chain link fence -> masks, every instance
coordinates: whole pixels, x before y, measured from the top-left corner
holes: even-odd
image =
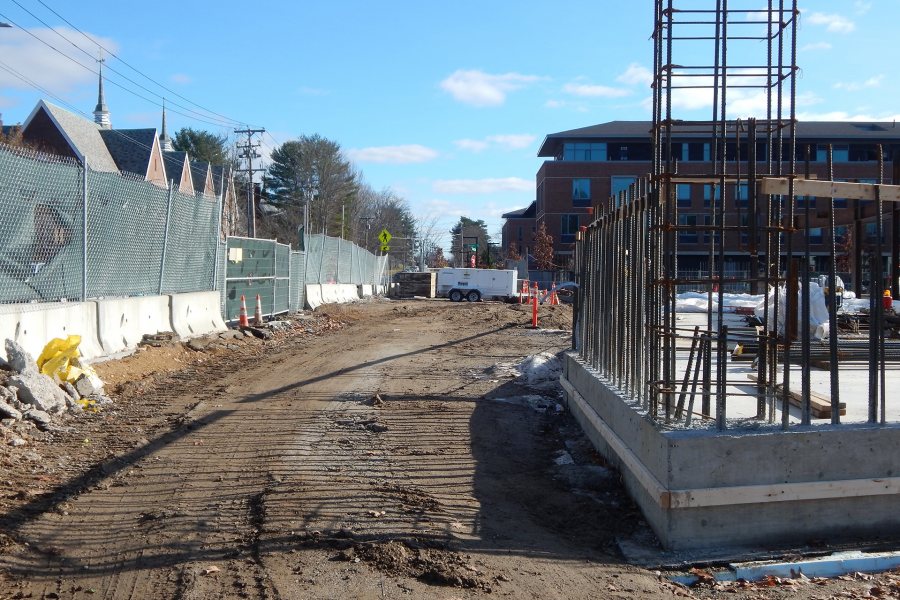
[[[309,236],[305,253],[271,240],[231,237],[223,242],[217,232],[222,210],[221,199],[179,193],[174,187],[162,188],[135,175],[90,171],[74,160],[0,145],[0,304],[15,304],[17,309],[42,303],[215,290],[221,290],[221,309],[226,321],[238,318],[241,294],[247,298],[251,315],[258,293],[266,316],[303,309],[306,284],[333,283],[361,285],[384,285],[387,257],[376,256],[346,240],[320,235]]]
[[[306,282],[312,284],[322,283],[323,284],[334,283],[364,285],[385,285],[387,256],[377,256],[349,241],[318,234],[308,236],[307,241],[308,253],[306,265]]]
[[[219,202],[200,196],[187,195],[151,184],[134,175],[86,170],[73,160],[0,145],[0,303],[31,304],[123,296],[139,296],[214,289]]]

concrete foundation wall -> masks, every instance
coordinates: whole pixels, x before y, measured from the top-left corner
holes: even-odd
[[[662,431],[639,411],[639,404],[622,397],[570,354],[565,357],[563,382],[572,412],[599,451],[621,470],[626,486],[663,544],[670,549],[687,549],[804,543],[812,539],[839,540],[900,533],[900,512],[896,508],[900,493],[900,465],[900,427],[896,424],[793,427],[788,431],[764,426],[756,430],[709,431]]]

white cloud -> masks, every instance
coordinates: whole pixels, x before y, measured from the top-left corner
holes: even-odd
[[[506,178],[468,179],[437,180],[433,184],[433,188],[437,193],[452,194],[489,194],[507,191],[528,191],[533,192],[535,185],[533,181],[515,177]]]
[[[430,148],[416,144],[408,145],[370,147],[359,149],[351,149],[347,151],[347,155],[351,160],[366,163],[399,164],[420,163],[427,162],[434,159],[438,156],[438,152]]]
[[[455,140],[454,143],[459,149],[475,152],[481,152],[487,149],[490,143],[482,140],[466,139]]]
[[[182,73],[174,73],[170,78],[173,82],[181,84],[186,84],[191,83],[192,79],[189,75]]]
[[[500,134],[487,136],[481,140],[469,139],[461,139],[453,142],[460,149],[478,153],[486,150],[490,148],[498,148],[506,150],[513,150],[526,148],[532,144],[537,137],[530,134]]]
[[[544,106],[547,108],[553,108],[551,109],[562,108],[568,104],[564,101],[551,99],[545,102]]]
[[[800,51],[804,52],[811,51],[830,50],[832,48],[832,44],[823,41],[821,42],[810,43],[801,47]]]
[[[651,71],[645,67],[637,63],[631,63],[624,72],[617,77],[616,81],[629,85],[643,85],[647,86],[651,84],[653,79],[653,75]]]
[[[867,88],[879,87],[884,79],[884,75],[882,74],[871,77],[862,82],[837,82],[833,84],[832,88],[848,91],[858,91]]]
[[[88,34],[96,43],[92,43],[79,33],[66,27],[57,27],[53,29],[43,28],[31,28],[26,31],[16,28],[5,28],[0,31],[0,56],[5,63],[33,82],[55,94],[62,95],[81,85],[97,82],[97,76],[93,71],[97,71],[97,63],[61,40],[54,31],[59,32],[92,56],[97,52],[98,43],[114,52],[118,51],[118,44],[110,39]],[[4,70],[0,70],[0,87],[31,89],[31,85]],[[54,46],[67,48],[66,53],[86,67],[80,66],[31,36],[28,32]]]
[[[872,6],[872,2],[865,1],[861,0],[855,0],[854,4],[854,8],[857,14],[862,15],[868,13]]]
[[[806,21],[813,25],[824,26],[828,32],[837,33],[849,33],[855,30],[855,24],[846,17],[838,14],[831,14],[816,12],[811,12],[806,17]]]
[[[591,97],[614,98],[626,96],[631,93],[629,90],[600,85],[569,83],[563,87],[563,92],[573,95],[583,97]]]
[[[798,113],[797,118],[802,121],[842,121],[865,122],[886,122],[897,121],[900,117],[900,113],[896,114],[886,114],[878,115],[859,113],[854,114],[843,111],[832,111],[821,113]]]
[[[526,148],[532,144],[535,140],[536,136],[529,134],[507,134],[503,135],[492,135],[487,137],[486,140],[500,146],[511,149],[521,149]]]
[[[507,94],[540,80],[538,76],[515,73],[491,74],[478,70],[458,70],[439,83],[440,87],[460,102],[474,106],[482,107],[502,105],[506,100]]]

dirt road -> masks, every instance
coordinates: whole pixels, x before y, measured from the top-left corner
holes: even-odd
[[[21,462],[19,455],[4,455],[5,465],[19,467],[17,482],[7,479],[0,520],[0,598],[471,598],[497,594],[514,598],[662,598],[691,594],[648,571],[622,564],[614,541],[641,523],[614,472],[606,469],[567,415],[559,410],[553,384],[536,389],[512,378],[509,367],[529,355],[566,349],[570,338],[559,330],[571,320],[569,307],[554,307],[541,330],[526,329],[527,312],[516,306],[419,301],[326,308],[343,326],[317,335],[295,336],[198,358],[182,349],[153,351],[100,368],[109,381],[125,381],[130,374],[156,372],[141,382],[120,385],[114,408],[75,420],[70,427],[28,447],[40,460]]]

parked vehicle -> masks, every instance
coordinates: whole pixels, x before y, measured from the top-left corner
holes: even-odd
[[[438,296],[445,296],[454,302],[459,302],[464,299],[470,302],[476,302],[482,299],[508,299],[514,297],[517,292],[517,272],[513,270],[505,270],[466,268],[443,268],[438,271],[436,291]]]

